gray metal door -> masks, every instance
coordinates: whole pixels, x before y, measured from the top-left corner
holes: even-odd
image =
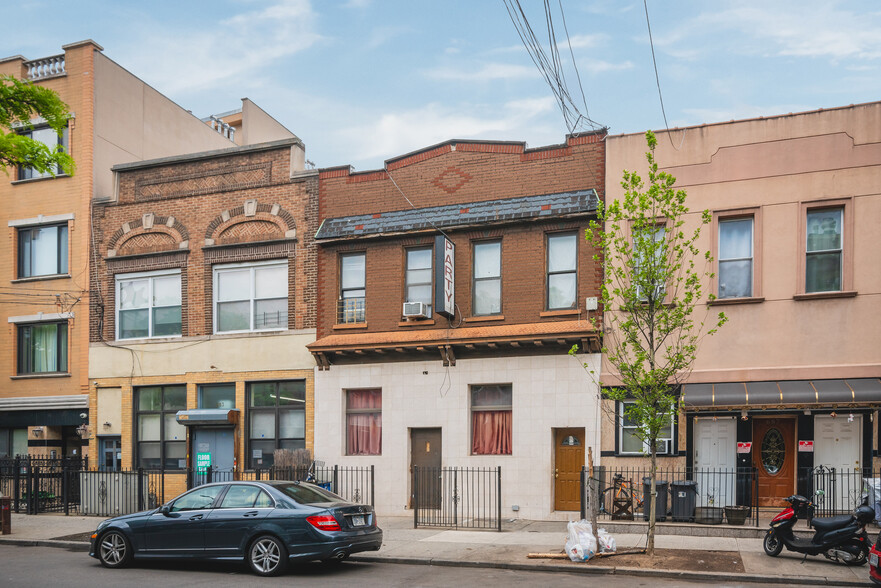
[[[215,428],[194,428],[192,453],[195,472],[194,480],[196,485],[213,482],[233,480],[234,458],[234,430],[230,428],[219,429]],[[206,453],[208,457],[206,464],[205,457]]]

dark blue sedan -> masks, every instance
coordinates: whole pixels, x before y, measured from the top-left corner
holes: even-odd
[[[245,559],[256,574],[270,577],[282,573],[290,562],[313,560],[340,561],[357,552],[379,550],[383,536],[372,507],[350,503],[329,491],[309,483],[276,481],[244,482],[204,484],[181,495],[158,509],[109,519],[101,523],[91,537],[90,555],[109,568],[123,568],[135,558],[206,558]]]

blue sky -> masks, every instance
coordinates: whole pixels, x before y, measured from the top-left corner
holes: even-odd
[[[237,108],[243,96],[252,99],[305,141],[308,158],[321,167],[350,164],[361,170],[379,168],[385,159],[452,138],[526,141],[532,147],[562,142],[567,129],[550,91],[524,49],[501,0],[312,0],[115,1],[81,0],[72,2],[24,0],[4,7],[5,30],[0,42],[0,56],[21,54],[30,59],[61,53],[61,45],[90,37],[103,46],[107,55],[200,117]],[[718,0],[714,2],[648,0],[662,91],[671,127],[838,106],[881,99],[881,5],[875,0],[839,2],[832,0]],[[590,116],[616,134],[663,128],[642,0],[561,0]],[[535,32],[546,31],[542,1],[520,0]],[[581,98],[567,45],[560,52],[572,93]],[[563,30],[556,12],[558,34]]]

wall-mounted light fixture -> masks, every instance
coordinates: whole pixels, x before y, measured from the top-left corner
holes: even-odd
[[[741,419],[744,421],[748,420],[748,416],[747,409],[746,411],[745,409],[741,411]]]
[[[104,428],[108,428],[112,427],[112,423],[108,422],[104,422],[103,425]]]
[[[811,415],[811,411],[809,408],[805,408],[804,410],[804,414],[805,416],[809,416]]]
[[[33,434],[35,437],[39,437],[42,435],[43,431],[43,427],[39,426],[38,427],[34,427],[32,430]]]

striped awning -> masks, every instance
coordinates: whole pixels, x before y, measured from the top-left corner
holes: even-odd
[[[881,378],[860,378],[856,379],[802,380],[684,384],[681,397],[685,409],[779,407],[792,407],[799,406],[810,407],[881,403]]]

